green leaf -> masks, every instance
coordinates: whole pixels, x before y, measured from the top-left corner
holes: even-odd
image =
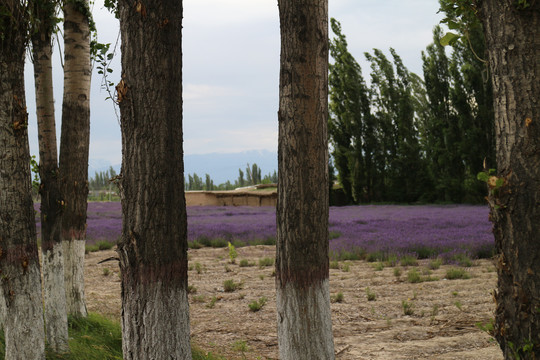
[[[459,35],[451,32],[447,32],[440,40],[440,44],[444,46],[453,45],[460,37]]]
[[[459,30],[460,28],[460,24],[454,21],[450,20],[449,19],[446,23],[449,29],[454,30]]]
[[[485,172],[481,172],[477,174],[477,179],[484,182],[487,182],[489,178],[489,175]]]
[[[505,179],[504,181],[504,178],[498,178],[496,181],[496,188],[497,188],[501,187],[504,183]]]

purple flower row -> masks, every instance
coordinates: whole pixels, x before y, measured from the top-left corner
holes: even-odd
[[[337,255],[346,252],[355,252],[403,254],[415,253],[419,257],[458,254],[466,254],[472,257],[484,256],[492,251],[494,242],[488,217],[489,209],[485,206],[452,205],[434,206],[369,205],[365,206],[330,207],[329,227],[330,235],[330,251]],[[275,209],[271,207],[188,207],[188,242],[220,239],[241,244],[258,243],[275,238],[276,228]],[[117,242],[121,235],[121,206],[119,202],[92,202],[88,204],[87,239],[89,243],[104,241]],[[37,203],[36,210],[40,209]],[[37,221],[39,227],[39,215]]]

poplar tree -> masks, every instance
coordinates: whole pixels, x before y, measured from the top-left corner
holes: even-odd
[[[373,119],[370,113],[370,105],[368,89],[363,78],[361,68],[352,55],[348,52],[346,37],[342,32],[340,23],[334,19],[331,19],[331,27],[336,37],[330,43],[330,54],[335,62],[329,65],[329,107],[330,113],[328,129],[334,162],[338,172],[338,179],[350,201],[355,202],[368,201],[373,199],[373,186],[375,179],[374,157],[376,142]]]
[[[118,246],[122,279],[122,336],[123,356],[125,360],[162,359],[191,360],[189,316],[189,306],[187,292],[187,218],[184,189],[184,178],[182,128],[182,1],[172,0],[153,0],[134,3],[128,0],[119,0],[118,5],[122,43],[122,81],[116,86],[121,115],[122,157],[121,186],[123,190],[122,205],[123,220],[122,239]]]
[[[331,360],[335,358],[332,330],[329,290],[328,227],[328,145],[327,141],[328,101],[328,0],[279,0],[281,40],[279,101],[278,180],[276,278],[278,341],[280,360],[312,359]]]
[[[90,131],[90,83],[91,79],[89,6],[87,0],[69,0],[64,5],[64,87],[62,107],[62,121],[59,163],[61,178],[61,188],[65,203],[62,219],[62,237],[64,256],[64,268],[66,292],[66,301],[68,313],[77,316],[87,316],[84,288],[84,260],[86,236],[87,203],[88,191],[88,166]]]
[[[5,339],[5,360],[24,359],[45,359],[45,341],[41,287],[40,267],[36,235],[35,217],[31,192],[30,159],[28,137],[28,115],[25,100],[24,75],[25,53],[29,38],[29,10],[26,4],[17,0],[0,0],[0,165],[0,269],[2,276],[0,288],[0,308]]]
[[[65,352],[68,348],[68,330],[65,287],[64,282],[64,262],[61,233],[61,225],[64,200],[60,190],[55,115],[52,75],[52,38],[56,21],[56,9],[58,4],[54,1],[44,0],[32,0],[30,4],[35,18],[31,37],[34,72],[40,160],[39,171],[41,182],[39,189],[40,198],[42,263],[43,273],[43,295],[47,345],[51,349],[56,352]]]

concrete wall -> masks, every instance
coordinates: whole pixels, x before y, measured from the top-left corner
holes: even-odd
[[[246,191],[186,191],[185,193],[187,206],[276,206],[277,202],[277,192],[275,191],[270,192]]]

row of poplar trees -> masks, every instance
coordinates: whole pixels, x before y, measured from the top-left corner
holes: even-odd
[[[396,202],[483,202],[486,194],[485,185],[477,180],[477,173],[484,169],[484,162],[495,168],[495,147],[492,88],[487,65],[475,52],[485,55],[485,42],[481,27],[472,27],[461,41],[455,42],[451,56],[447,55],[441,40],[444,34],[438,25],[434,30],[433,42],[422,52],[423,68],[423,79],[407,69],[394,49],[390,49],[391,60],[379,48],[364,54],[371,67],[370,86],[365,83],[360,66],[348,50],[347,41],[339,23],[331,18],[331,27],[335,36],[330,43],[330,53],[334,61],[330,66],[330,109],[329,134],[333,159],[338,179],[347,202],[354,203],[389,201]]]
[[[84,298],[84,259],[86,228],[86,205],[88,190],[87,172],[89,141],[90,107],[90,82],[91,72],[89,7],[84,2],[68,1],[63,4],[64,42],[64,84],[60,149],[59,155],[57,147],[51,64],[52,36],[58,23],[57,14],[58,2],[46,0],[1,0],[0,5],[0,234],[0,261],[1,285],[0,310],[6,345],[5,359],[44,359],[45,339],[48,347],[54,351],[65,352],[68,346],[68,332],[67,315],[87,316]],[[25,101],[24,70],[26,49],[29,44],[34,68],[36,103],[39,136],[41,216],[41,245],[43,264],[43,279],[41,281],[33,203],[27,190],[31,189],[29,164],[30,160],[27,129],[28,117]]]
[[[177,0],[117,1],[122,41],[122,80],[116,87],[121,116],[123,166],[119,181],[122,194],[123,229],[118,249],[122,279],[122,326],[124,359],[191,359],[189,313],[187,290],[187,221],[183,182],[182,135],[182,2]],[[279,355],[282,360],[314,359],[329,360],[335,359],[329,293],[328,232],[328,0],[278,0],[281,32],[279,103],[278,186],[276,263],[276,296]],[[540,140],[540,69],[540,1],[485,0],[481,2],[446,0],[441,3],[450,9],[448,23],[452,29],[476,22],[483,30],[493,89],[497,171],[486,175],[497,253],[498,284],[494,332],[506,359],[532,359],[540,357],[540,263],[537,259],[540,254]],[[1,304],[8,359],[44,359],[43,318],[38,258],[31,196],[26,111],[24,100],[24,55],[29,36],[29,4],[18,0],[0,0],[0,236]],[[400,179],[406,170],[415,171],[416,161],[427,157],[407,150],[421,146],[411,130],[412,111],[400,97],[381,96],[375,104],[361,106],[374,110],[373,132],[390,132],[404,141],[386,143],[373,159],[357,148],[357,156],[377,163],[376,171],[385,176],[382,185],[375,176],[354,191],[360,196],[389,193],[396,183],[412,189],[415,178]],[[396,78],[384,74],[390,67],[378,51],[372,55],[375,78],[374,92],[394,94],[389,81],[399,82],[399,92],[407,92],[411,80],[395,54]],[[69,191],[64,190],[64,215],[69,203]],[[428,131],[442,131],[449,139],[453,134],[447,127]],[[60,163],[59,179],[65,177]],[[85,235],[74,228],[75,237]],[[80,93],[78,101],[88,100]],[[357,140],[366,134],[355,134]]]

